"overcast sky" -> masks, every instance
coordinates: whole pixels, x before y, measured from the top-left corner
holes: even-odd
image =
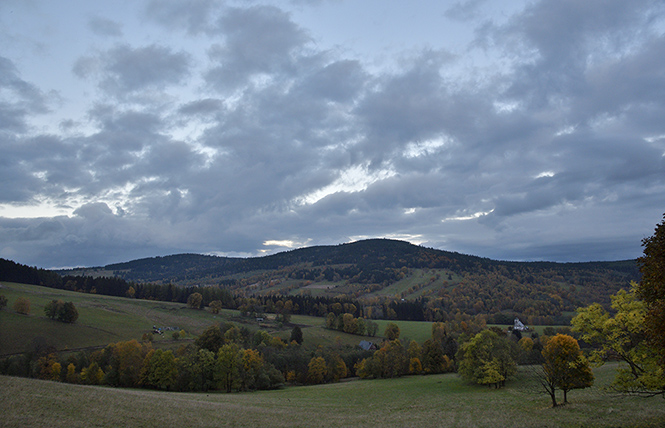
[[[665,212],[665,4],[662,0],[404,1],[391,0],[179,1],[0,0],[0,257],[39,267],[94,266],[140,258],[186,252],[249,257],[305,246],[342,243],[372,237],[396,238],[431,247],[504,260],[586,261],[627,259],[641,256],[641,239],[651,235]]]

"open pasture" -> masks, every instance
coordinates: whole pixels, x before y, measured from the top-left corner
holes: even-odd
[[[28,350],[35,338],[54,346],[59,350],[75,349],[106,345],[113,342],[135,339],[140,340],[143,334],[151,332],[153,327],[177,327],[186,331],[190,337],[198,334],[206,327],[214,323],[231,319],[237,315],[238,311],[222,311],[218,316],[208,312],[189,309],[184,304],[152,301],[80,293],[31,285],[2,282],[0,293],[8,297],[8,306],[0,312],[0,355],[19,353]],[[54,298],[73,302],[80,314],[75,324],[64,324],[47,318],[44,314],[44,306]],[[30,315],[22,315],[14,312],[12,306],[17,297],[26,297],[31,303]],[[155,334],[155,341],[172,339],[168,331],[163,337]]]

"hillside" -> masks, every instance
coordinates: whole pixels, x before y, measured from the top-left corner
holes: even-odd
[[[499,261],[417,246],[406,242],[386,239],[373,239],[332,246],[314,246],[257,258],[231,258],[192,254],[185,254],[143,259],[96,268],[62,271],[61,274],[112,276],[139,283],[172,284],[183,286],[222,286],[238,296],[251,296],[260,298],[325,299],[345,298],[360,302],[374,317],[422,320],[445,320],[459,313],[472,315],[485,314],[494,322],[509,322],[513,316],[520,316],[532,324],[566,323],[571,313],[578,307],[597,302],[607,305],[611,294],[640,278],[635,260],[608,262],[570,263]]]

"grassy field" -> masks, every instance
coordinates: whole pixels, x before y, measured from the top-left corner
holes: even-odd
[[[0,356],[24,352],[30,348],[34,340],[42,340],[60,350],[68,350],[100,346],[124,340],[141,339],[143,334],[152,331],[152,327],[177,327],[188,332],[187,338],[193,338],[205,328],[215,323],[230,321],[256,331],[260,325],[252,319],[241,318],[237,310],[222,310],[220,314],[215,315],[205,310],[193,310],[180,303],[159,302],[79,293],[31,285],[2,282],[0,293],[8,297],[8,306],[0,312]],[[343,345],[357,345],[364,337],[323,329],[324,318],[294,315],[290,321],[301,326],[305,345],[313,347],[339,343]],[[44,314],[43,307],[53,299],[73,301],[79,312],[79,318],[75,324],[65,324],[48,319]],[[260,324],[271,334],[289,340],[291,327],[278,325],[269,321],[275,316],[268,315],[266,322]],[[31,303],[30,315],[22,315],[13,311],[12,306],[17,297],[27,297]],[[164,336],[155,336],[155,346],[169,346],[172,337],[168,331]],[[416,329],[407,322],[397,322],[408,331]],[[430,323],[421,323],[423,330],[431,331]],[[385,328],[384,323],[378,332],[380,336]]]
[[[497,390],[465,384],[454,374],[384,380],[354,381],[319,386],[293,387],[275,391],[230,394],[216,393],[175,393],[73,385],[22,378],[0,377],[0,413],[3,427],[159,427],[168,426],[211,427],[215,426],[246,427],[268,426],[273,427],[492,427],[662,427],[665,423],[665,406],[660,398],[649,399],[609,395],[601,390],[613,377],[614,366],[605,366],[595,371],[597,378],[596,387],[569,393],[570,404],[553,409],[549,407],[549,397],[534,393],[532,381],[523,372],[504,389]]]
[[[0,312],[0,355],[4,355],[22,352],[29,348],[35,338],[41,338],[59,350],[76,349],[85,347],[104,346],[113,342],[135,339],[139,340],[144,333],[151,332],[153,326],[164,327],[177,327],[188,332],[187,338],[197,336],[204,328],[217,322],[229,320],[240,322],[237,311],[224,310],[218,316],[208,312],[189,309],[183,304],[132,299],[79,293],[31,285],[2,282],[0,293],[8,297],[8,306]],[[75,324],[65,324],[48,319],[44,314],[43,307],[54,298],[73,302],[80,314]],[[17,297],[27,297],[31,303],[30,315],[21,315],[13,311],[12,306]],[[156,342],[172,340],[168,332],[163,337],[155,336]]]

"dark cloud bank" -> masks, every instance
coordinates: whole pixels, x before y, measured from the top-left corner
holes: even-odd
[[[290,241],[297,245],[333,244],[364,237],[385,236],[407,239],[424,245],[500,259],[573,261],[630,259],[640,254],[640,239],[651,234],[665,209],[665,9],[661,1],[551,1],[533,2],[503,25],[477,19],[481,2],[458,3],[448,16],[478,27],[468,53],[498,58],[480,73],[454,73],[462,59],[435,46],[412,52],[402,68],[376,73],[359,59],[317,48],[314,29],[300,27],[286,11],[272,6],[224,7],[212,1],[187,2],[151,2],[145,10],[145,24],[207,41],[205,58],[162,44],[132,45],[121,42],[81,57],[71,68],[77,77],[96,83],[97,92],[85,119],[87,131],[47,134],[31,131],[30,119],[53,108],[44,90],[24,80],[12,59],[0,57],[0,147],[0,202],[19,204],[47,201],[72,210],[71,216],[29,219],[0,218],[0,256],[46,267],[101,264],[178,252],[210,252],[247,255],[281,248],[265,241]],[[97,18],[97,32],[113,38],[123,35],[121,25]],[[186,85],[198,87],[195,99],[180,96]]]

